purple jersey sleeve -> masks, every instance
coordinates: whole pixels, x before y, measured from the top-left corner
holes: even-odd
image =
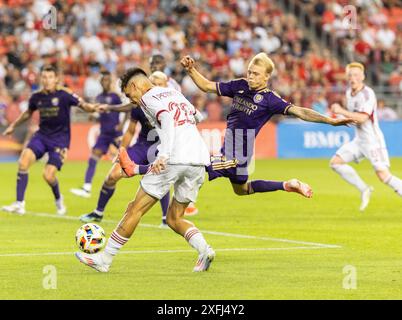
[[[291,105],[291,103],[282,98],[277,94],[274,91],[272,95],[271,94],[270,104],[270,108],[273,112],[275,114],[279,114],[286,115],[288,110]]]
[[[77,106],[79,105],[81,100],[82,100],[79,96],[74,93],[68,93],[69,97],[69,105],[72,106]]]
[[[225,96],[233,98],[236,92],[237,91],[243,88],[244,82],[246,82],[246,80],[242,79],[238,79],[227,82],[216,82],[216,86],[217,92],[219,96]]]

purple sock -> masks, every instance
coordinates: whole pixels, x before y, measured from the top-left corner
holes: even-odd
[[[90,157],[88,163],[88,165],[85,176],[85,183],[92,183],[93,178],[94,176],[97,163],[98,160],[92,157]]]
[[[113,195],[115,190],[115,187],[109,187],[104,184],[103,183],[100,193],[98,201],[96,210],[102,212],[103,212],[108,202]]]
[[[168,210],[170,198],[170,193],[168,192],[160,201],[161,206],[163,215],[162,214],[162,219],[165,224],[166,222],[166,217]]]
[[[150,167],[150,165],[138,165],[139,169],[139,174],[141,175],[145,175],[148,171]]]
[[[60,194],[58,181],[56,180],[54,184],[49,186],[51,187],[53,193],[56,200],[60,199]]]
[[[251,190],[250,190],[249,194],[254,193],[271,192],[280,190],[284,190],[284,182],[282,181],[278,181],[258,180],[254,180],[256,181],[251,181],[249,186]]]
[[[28,172],[20,172],[20,170],[17,174],[17,201],[24,201],[24,195],[27,187],[28,181]]]

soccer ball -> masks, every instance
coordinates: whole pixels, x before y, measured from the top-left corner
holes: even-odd
[[[75,238],[76,239],[76,243],[79,249],[84,252],[90,254],[98,252],[104,247],[106,242],[105,233],[102,227],[96,224],[88,223],[83,225],[77,230]]]

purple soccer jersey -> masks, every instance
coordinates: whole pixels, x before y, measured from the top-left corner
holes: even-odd
[[[51,141],[53,145],[55,145],[61,148],[68,148],[70,144],[71,129],[70,126],[70,111],[72,106],[77,106],[79,103],[79,97],[71,92],[66,88],[59,87],[53,92],[47,93],[43,91],[40,91],[33,94],[29,100],[29,110],[33,111],[38,110],[40,114],[40,120],[39,129],[36,134],[36,136],[40,137],[47,141]]]
[[[232,159],[236,158],[239,162],[237,168],[233,168],[220,170],[213,170],[208,167],[209,179],[212,180],[218,177],[227,177],[234,183],[242,184],[246,182],[248,178],[247,167],[254,153],[254,147],[255,139],[261,129],[271,118],[275,114],[282,115],[286,115],[290,104],[274,92],[267,88],[259,91],[250,90],[246,79],[238,79],[227,82],[218,82],[216,85],[218,95],[229,97],[233,99],[231,110],[227,117],[227,126],[224,139],[224,143],[221,152],[227,159]],[[242,168],[246,169],[239,173],[238,168]]]
[[[127,151],[131,159],[136,163],[140,165],[146,165],[154,161],[157,153],[157,146],[159,142],[159,138],[154,130],[153,134],[149,132],[154,129],[148,120],[140,107],[132,108],[130,116],[132,120],[140,122],[141,126],[141,130],[139,134],[138,138],[136,142],[133,146],[128,148]]]
[[[120,122],[119,117],[119,113],[113,112],[106,113],[102,113],[100,116],[100,127],[101,135],[119,136],[123,133],[121,131],[117,131],[116,128]],[[97,96],[96,102],[103,104],[113,105],[117,105],[122,103],[120,97],[116,93],[112,92],[105,92]]]

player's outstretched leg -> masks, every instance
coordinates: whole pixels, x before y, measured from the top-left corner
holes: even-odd
[[[17,177],[16,196],[16,201],[10,205],[4,206],[2,208],[3,211],[14,213],[21,215],[25,214],[25,202],[24,198],[28,182],[28,171],[31,165],[36,161],[36,157],[32,150],[26,147],[21,154],[19,161]]]
[[[233,191],[238,195],[250,195],[256,193],[261,193],[278,191],[282,190],[283,191],[299,193],[305,197],[311,198],[313,194],[311,187],[307,184],[300,181],[296,179],[292,179],[287,181],[279,181],[259,180],[255,180],[247,182],[242,184],[232,183]]]
[[[189,203],[182,203],[178,202],[175,198],[173,198],[169,207],[167,218],[167,222],[169,226],[177,233],[183,236],[194,249],[196,249],[199,255],[197,260],[196,265],[192,271],[197,272],[207,271],[215,257],[215,252],[208,244],[204,238],[202,234],[195,226],[192,222],[183,219],[184,212]]]
[[[81,216],[80,219],[81,221],[86,223],[91,222],[99,222],[102,220],[104,211],[108,203],[114,194],[117,182],[123,177],[121,168],[119,163],[115,163],[110,170],[103,184],[99,194],[97,205],[96,209],[89,213]]]
[[[102,252],[95,254],[86,254],[78,251],[75,255],[81,262],[90,267],[91,267],[100,272],[108,272],[113,260],[115,256],[123,246],[127,242],[134,232],[142,216],[152,208],[152,207],[158,200],[144,192],[142,188],[140,188],[137,193],[135,200],[129,203],[124,215],[117,227],[112,233],[108,240],[106,247]]]
[[[361,194],[361,200],[360,211],[364,211],[368,206],[373,188],[367,185],[361,178],[355,170],[355,169],[345,163],[343,159],[340,156],[336,155],[331,159],[330,165],[332,169],[336,172],[346,181],[357,188]]]
[[[64,204],[64,200],[62,195],[60,194],[59,185],[58,181],[56,177],[57,169],[58,171],[57,167],[51,164],[47,164],[45,167],[43,174],[43,177],[50,187],[55,198],[55,202],[57,210],[57,215],[62,215],[66,214],[67,210],[67,209]]]

